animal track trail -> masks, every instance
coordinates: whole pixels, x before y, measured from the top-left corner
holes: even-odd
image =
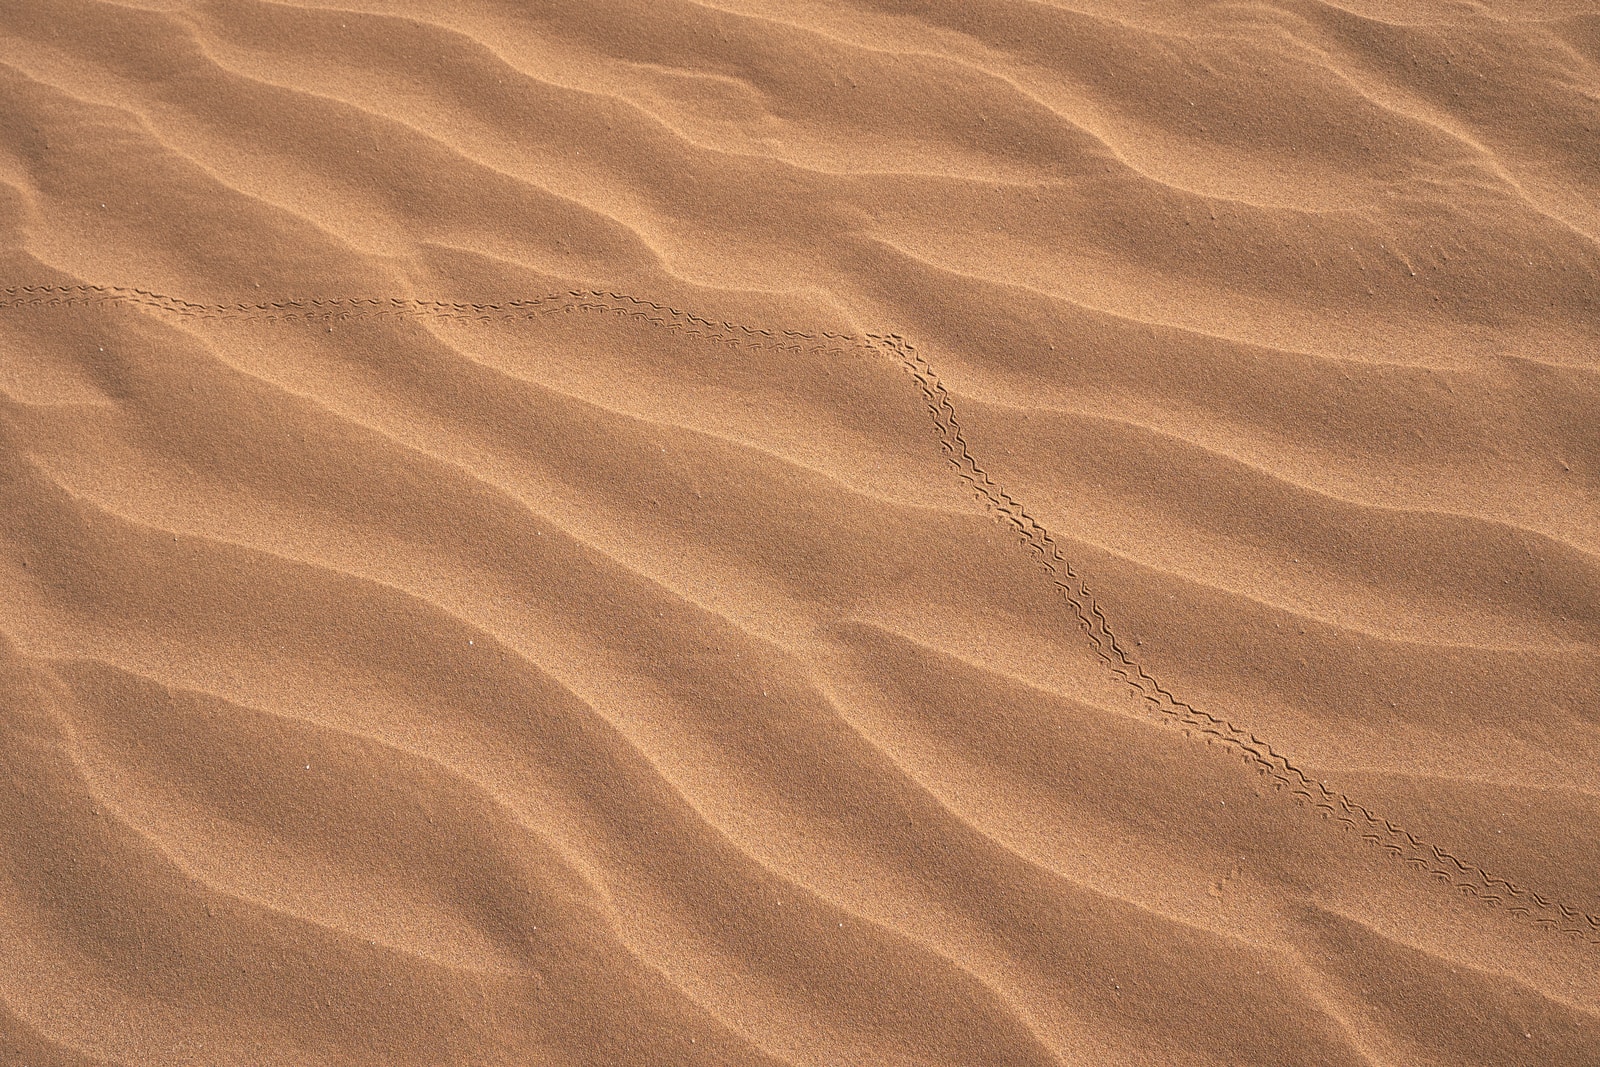
[[[0,308],[135,308],[188,318],[281,322],[425,318],[478,323],[511,322],[555,314],[609,314],[641,322],[709,344],[791,354],[872,355],[893,360],[910,374],[931,416],[941,452],[984,507],[1012,531],[1066,603],[1094,653],[1157,719],[1232,751],[1281,791],[1406,865],[1480,901],[1547,930],[1600,946],[1600,918],[1515,884],[1422,839],[1305,772],[1258,736],[1183,700],[1157,681],[1121,644],[1094,594],[1063,554],[1048,531],[978,463],[965,438],[950,395],[929,361],[898,333],[849,334],[769,329],[707,319],[671,306],[613,291],[576,289],[527,299],[488,303],[431,301],[409,298],[340,298],[205,305],[133,287],[81,285],[30,285],[0,289]]]
[[[617,293],[594,290],[576,290],[511,301],[479,303],[435,301],[410,298],[339,298],[224,304],[201,304],[139,288],[85,285],[58,286],[37,285],[0,288],[0,308],[54,309],[79,307],[101,310],[132,306],[202,320],[224,319],[275,322],[424,318],[461,322],[507,322],[576,311],[609,313],[651,323],[669,331],[715,344],[796,353],[850,354],[840,343],[860,345],[860,337],[827,332],[773,331],[711,320],[667,306]]]
[[[1092,592],[1061,554],[1050,535],[976,463],[962,434],[948,392],[927,360],[897,334],[878,341],[901,361],[921,388],[947,457],[981,500],[1018,534],[1067,602],[1095,652],[1133,693],[1166,721],[1203,735],[1207,743],[1228,746],[1260,774],[1272,779],[1276,790],[1287,789],[1296,802],[1361,833],[1362,839],[1420,871],[1491,906],[1505,906],[1510,914],[1600,946],[1600,918],[1548,899],[1423,840],[1306,773],[1271,745],[1228,721],[1191,706],[1155,680],[1120,644]]]

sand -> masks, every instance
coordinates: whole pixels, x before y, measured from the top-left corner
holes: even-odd
[[[1600,1057],[1600,14],[1579,0],[1214,3],[1005,0],[770,2],[11,0],[0,23],[0,1065],[1368,1065],[1595,1065]]]

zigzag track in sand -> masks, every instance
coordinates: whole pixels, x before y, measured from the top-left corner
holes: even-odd
[[[849,354],[850,349],[892,358],[912,376],[924,399],[946,458],[987,509],[1012,530],[1070,607],[1093,652],[1160,719],[1229,749],[1297,802],[1359,834],[1364,841],[1464,894],[1545,929],[1600,946],[1600,918],[1519,886],[1420,838],[1306,773],[1259,737],[1179,698],[1147,672],[1120,644],[1095,596],[1060,551],[1050,534],[978,464],[966,441],[947,389],[927,359],[900,335],[771,330],[708,319],[659,303],[612,291],[574,290],[526,299],[490,303],[433,301],[408,298],[341,298],[225,304],[196,303],[138,288],[84,285],[31,285],[0,289],[0,308],[109,308],[130,306],[190,318],[297,322],[424,317],[473,322],[511,321],[578,311],[625,316],[710,343],[757,350]]]

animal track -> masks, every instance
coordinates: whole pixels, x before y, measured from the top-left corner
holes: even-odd
[[[34,285],[1,289],[0,308],[136,307],[191,318],[296,322],[423,317],[490,323],[577,312],[615,314],[718,345],[772,351],[850,354],[850,349],[890,357],[909,372],[923,396],[945,456],[981,502],[1014,532],[1069,606],[1095,654],[1158,718],[1231,750],[1279,789],[1391,856],[1461,892],[1541,927],[1600,946],[1600,918],[1516,885],[1419,838],[1309,775],[1259,737],[1180,699],[1151,676],[1121,645],[1093,593],[1059,550],[1050,534],[976,462],[964,437],[947,389],[927,359],[899,334],[775,331],[704,318],[666,305],[611,291],[579,290],[499,303],[465,303],[396,298],[343,298],[204,305],[136,288],[86,285]]]
[[[897,334],[882,342],[896,354],[920,385],[949,460],[982,501],[1016,532],[1072,608],[1094,651],[1131,690],[1163,718],[1203,735],[1208,744],[1222,744],[1235,750],[1247,764],[1274,781],[1276,790],[1287,788],[1297,802],[1312,807],[1396,858],[1492,906],[1504,906],[1512,913],[1600,946],[1600,918],[1547,899],[1424,841],[1341,793],[1312,778],[1257,736],[1179,699],[1147,673],[1121,646],[1091,591],[1059,552],[1048,532],[1034,520],[978,466],[966,444],[947,392],[929,363]]]

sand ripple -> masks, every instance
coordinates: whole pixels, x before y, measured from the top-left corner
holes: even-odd
[[[7,1063],[1589,1064],[1600,1047],[1600,855],[1587,846],[1600,797],[1600,579],[1599,174],[1593,152],[1600,37],[1581,5],[1162,4],[288,3],[39,1],[0,15],[0,815],[0,1059]]]

